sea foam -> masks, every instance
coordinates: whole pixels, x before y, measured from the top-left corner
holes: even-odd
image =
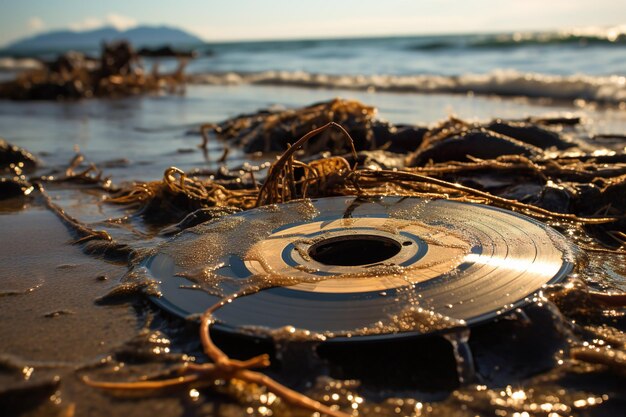
[[[31,58],[20,58],[4,57],[0,57],[0,71],[8,71],[6,72],[29,70],[42,68],[42,64],[39,60]]]
[[[418,93],[445,93],[466,94],[471,93],[483,95],[516,96],[535,98],[546,98],[558,100],[582,100],[614,105],[626,103],[626,77],[614,75],[606,76],[578,75],[549,75],[534,73],[525,73],[512,70],[495,70],[485,74],[467,74],[456,76],[434,75],[333,75],[295,71],[268,71],[248,73],[232,72],[196,74],[190,79],[193,83],[217,85],[231,85],[248,84],[303,87],[308,88],[334,88],[365,91],[380,91]]]

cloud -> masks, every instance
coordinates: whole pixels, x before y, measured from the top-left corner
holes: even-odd
[[[29,31],[35,32],[40,30],[44,28],[45,26],[45,22],[40,18],[35,16],[28,19],[27,24]]]
[[[121,15],[113,13],[111,13],[106,16],[106,23],[111,25],[121,30],[128,29],[132,27],[137,26],[137,20],[131,17]]]
[[[112,26],[120,30],[128,29],[137,25],[137,20],[133,18],[114,13],[109,13],[103,18],[87,17],[79,22],[72,23],[68,26],[74,30],[79,31],[90,30],[107,26]]]
[[[103,20],[101,19],[90,17],[88,17],[79,22],[69,24],[69,27],[74,30],[79,31],[89,30],[104,26],[105,24]]]

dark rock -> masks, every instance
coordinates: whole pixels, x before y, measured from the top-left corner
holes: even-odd
[[[618,211],[622,216],[626,215],[626,176],[623,176],[602,189],[601,194],[601,206],[610,206]]]
[[[402,125],[395,127],[387,125],[383,126],[375,125],[373,128],[377,143],[390,152],[403,153],[413,152],[419,148],[428,129],[420,126]]]
[[[601,192],[601,188],[592,183],[584,183],[582,184],[575,184],[574,186],[576,190],[576,198],[572,205],[572,210],[576,213],[584,215],[591,215],[598,209],[597,204],[601,199],[602,194]]]
[[[31,172],[35,170],[39,163],[36,157],[26,150],[17,146],[13,145],[2,139],[0,139],[0,172],[7,173],[15,173],[14,166],[25,172]]]
[[[189,51],[177,50],[170,46],[166,45],[156,48],[149,48],[145,47],[138,50],[137,54],[141,56],[150,57],[164,57],[187,58],[193,58],[197,56],[197,52],[193,51]]]
[[[576,145],[565,141],[555,132],[544,129],[536,125],[525,123],[504,122],[500,120],[496,120],[485,126],[487,129],[518,140],[531,145],[544,149],[554,147],[560,150],[567,149]]]
[[[543,188],[543,186],[539,184],[527,183],[522,184],[518,184],[508,188],[503,192],[498,194],[500,196],[509,199],[515,200],[527,203],[536,203],[536,196],[540,194]]]
[[[29,195],[33,190],[33,186],[26,181],[6,178],[0,178],[0,200],[17,197],[23,197]]]
[[[538,124],[548,126],[575,126],[581,123],[581,117],[573,117],[563,116],[561,117],[530,117],[525,120],[526,122]]]
[[[523,310],[517,310],[492,322],[473,328],[469,343],[472,351],[478,372],[485,382],[505,385],[536,374],[554,366],[556,361],[555,355],[567,345],[567,339],[570,335],[566,320],[551,303],[528,304]]]
[[[543,208],[555,212],[564,213],[568,213],[571,202],[574,198],[574,191],[569,187],[561,185],[557,186],[549,183],[550,184],[545,185],[540,194],[536,204]]]
[[[469,156],[482,159],[494,159],[503,155],[521,155],[531,157],[541,154],[542,151],[536,147],[494,132],[494,133],[489,132],[482,129],[473,129],[466,132],[439,140],[435,141],[425,148],[417,151],[409,160],[408,166],[421,166],[431,161],[436,162],[458,161],[463,162],[470,161]]]
[[[42,378],[24,381],[6,386],[0,387],[0,408],[3,412],[2,415],[9,416],[15,416],[24,414],[28,411],[37,407],[49,400],[50,396],[54,394],[58,389],[60,385],[60,379],[57,377]]]

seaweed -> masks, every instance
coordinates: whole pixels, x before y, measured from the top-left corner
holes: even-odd
[[[33,172],[40,164],[39,160],[31,153],[0,138],[0,173],[4,174],[7,173],[11,173],[17,175]]]
[[[139,60],[139,56],[127,41],[119,41],[103,45],[101,55],[98,60],[77,52],[69,52],[60,56],[54,61],[46,64],[41,68],[17,75],[17,79],[0,83],[0,97],[15,100],[72,100],[96,97],[120,97],[162,91],[177,92],[184,91],[186,78],[184,73],[188,57],[179,58],[179,67],[171,74],[160,74],[156,64],[149,73],[143,69]]]
[[[283,385],[266,375],[251,369],[268,367],[270,364],[269,355],[263,354],[243,361],[232,359],[216,346],[210,337],[210,327],[215,321],[212,315],[216,310],[233,300],[229,299],[220,301],[205,311],[201,318],[200,337],[205,354],[212,359],[213,363],[199,364],[185,362],[171,373],[175,376],[164,379],[144,379],[133,382],[111,382],[95,381],[83,376],[83,381],[90,386],[113,391],[132,391],[149,392],[158,391],[175,387],[185,387],[205,381],[226,380],[239,380],[249,383],[265,386],[289,404],[333,417],[349,417],[347,413],[331,408]],[[239,294],[240,297],[247,294]]]
[[[210,123],[202,125],[200,129],[203,139],[201,146],[206,149],[209,139],[209,133],[213,133],[220,139],[227,141],[231,144],[242,148],[248,153],[259,152],[283,151],[288,148],[290,141],[295,137],[300,137],[313,130],[332,122],[340,124],[354,136],[356,149],[376,149],[383,143],[377,143],[374,131],[375,127],[384,124],[374,119],[376,109],[354,100],[346,100],[337,98],[327,102],[316,103],[299,109],[277,110],[266,110],[251,114],[241,115],[216,124]],[[346,142],[335,131],[328,131],[312,140],[306,143],[305,153],[311,155],[328,150],[338,153],[349,150],[346,146]]]
[[[123,189],[106,200],[108,203],[125,205],[138,208],[138,214],[143,216],[147,222],[160,223],[176,222],[182,220],[186,215],[199,209],[210,207],[236,207],[242,209],[252,208],[256,200],[257,190],[255,186],[241,189],[213,180],[202,180],[196,177],[190,177],[183,171],[174,167],[166,168],[162,181],[137,182]]]
[[[451,118],[429,129],[402,127],[402,141],[388,139],[400,134],[395,126],[375,120],[375,110],[358,102],[337,99],[293,110],[283,111],[264,110],[254,114],[239,116],[219,124],[206,124],[201,127],[206,148],[211,130],[227,142],[226,147],[241,146],[245,150],[251,141],[263,141],[265,149],[286,149],[270,167],[259,189],[253,170],[246,171],[250,175],[222,170],[212,173],[212,179],[202,179],[199,172],[187,174],[175,168],[168,169],[160,182],[135,184],[108,201],[116,203],[137,205],[148,221],[155,219],[179,221],[190,212],[205,207],[234,207],[245,209],[261,205],[281,203],[294,199],[343,195],[397,195],[452,199],[486,204],[521,212],[545,221],[561,221],[585,226],[613,249],[624,245],[626,203],[622,197],[626,173],[626,165],[615,155],[611,157],[618,162],[608,163],[603,155],[582,154],[577,158],[568,153],[572,143],[548,128],[555,123],[573,124],[570,120],[548,119],[542,124],[530,120],[505,122],[499,119],[484,125]],[[415,144],[415,149],[410,155],[382,151],[400,142]],[[365,143],[378,143],[384,136],[388,140],[375,150],[363,150]],[[290,144],[291,132],[304,131],[301,139]],[[319,153],[314,143],[335,151]],[[321,121],[334,119],[347,121],[346,125],[332,121],[319,126]],[[362,136],[361,140],[353,138],[353,131]],[[373,142],[364,142],[362,137],[369,137]]]

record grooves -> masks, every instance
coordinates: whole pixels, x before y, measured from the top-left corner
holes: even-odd
[[[159,281],[160,296],[153,299],[162,308],[183,317],[203,312],[226,295],[237,292],[245,285],[278,285],[235,300],[215,312],[219,330],[241,333],[250,328],[279,329],[288,326],[319,333],[340,335],[328,341],[367,340],[413,336],[437,330],[407,329],[348,337],[351,330],[368,328],[384,322],[408,306],[415,306],[471,325],[491,319],[527,302],[526,298],[548,284],[562,280],[574,267],[575,249],[562,235],[537,221],[515,213],[487,206],[449,201],[399,197],[360,199],[353,197],[335,197],[315,200],[306,200],[251,210],[215,220],[185,231],[163,244],[143,264],[150,276]]]

